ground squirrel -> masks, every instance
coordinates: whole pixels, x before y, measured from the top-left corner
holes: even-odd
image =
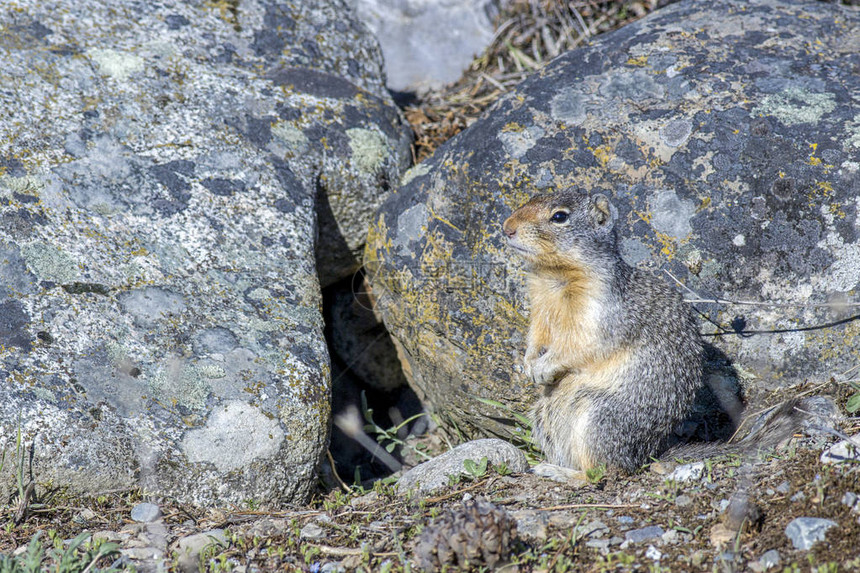
[[[620,258],[615,227],[618,212],[605,195],[588,195],[574,190],[535,197],[512,214],[502,225],[511,249],[526,262],[531,313],[525,361],[526,372],[542,390],[533,410],[533,435],[550,463],[581,471],[602,464],[632,472],[665,450],[674,431],[689,413],[697,393],[703,385],[704,349],[693,313],[677,292],[651,273],[631,267]],[[737,449],[755,445],[774,445],[800,427],[796,415],[796,401],[777,408],[767,428],[746,439]],[[724,452],[700,447],[690,450],[697,458]],[[832,403],[810,404],[811,408],[828,410]]]

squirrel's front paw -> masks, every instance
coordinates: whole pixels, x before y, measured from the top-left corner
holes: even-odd
[[[531,361],[526,364],[526,372],[535,384],[546,386],[554,385],[567,373],[568,369],[556,362],[550,353],[546,352],[537,358]]]

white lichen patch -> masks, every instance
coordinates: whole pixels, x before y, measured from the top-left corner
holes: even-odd
[[[168,361],[167,365],[161,368],[149,382],[149,390],[155,398],[164,402],[177,404],[193,410],[199,410],[205,407],[206,400],[210,392],[210,387],[201,374],[200,370],[195,366],[182,359],[175,358]]]
[[[692,231],[691,218],[696,213],[696,207],[693,201],[681,199],[674,190],[666,189],[656,190],[649,202],[649,209],[652,214],[651,225],[657,231],[681,240],[687,238]]]
[[[831,231],[818,243],[819,247],[830,253],[835,257],[835,261],[823,272],[812,278],[818,290],[825,292],[845,292],[856,289],[860,283],[860,242],[846,243],[838,233]]]
[[[75,261],[66,253],[57,247],[43,242],[35,241],[21,247],[21,253],[29,269],[40,279],[64,284],[74,281],[79,277],[79,268]]]
[[[820,121],[823,116],[833,111],[836,106],[834,94],[811,92],[803,88],[792,86],[777,94],[766,96],[759,105],[753,108],[750,113],[751,117],[764,116],[774,116],[787,126],[803,123],[814,123]]]
[[[734,237],[732,242],[734,246],[738,247],[742,247],[746,245],[746,239],[744,235],[743,234],[739,234]]]
[[[514,158],[519,159],[532,148],[544,134],[544,130],[537,126],[531,126],[526,129],[513,131],[502,132],[498,136],[506,152]]]
[[[848,135],[843,144],[843,149],[848,152],[855,150],[860,149],[860,113],[854,116],[853,120],[846,125],[845,130]]]
[[[126,52],[122,52],[111,49],[92,49],[87,51],[88,56],[97,64],[100,73],[118,80],[125,80],[133,74],[143,71],[145,64],[144,59],[137,55]]]
[[[387,139],[379,132],[363,128],[352,128],[346,130],[352,155],[352,164],[365,173],[374,174],[383,166],[385,158],[392,154]]]
[[[264,288],[255,288],[247,294],[248,298],[260,301],[273,298],[269,290]]]
[[[211,463],[220,471],[229,471],[245,467],[257,459],[271,457],[278,452],[284,439],[284,433],[277,421],[266,416],[259,409],[240,401],[231,401],[215,409],[203,428],[191,430],[186,433],[180,445],[182,451],[190,463]]]
[[[562,89],[550,102],[550,114],[556,120],[571,126],[577,126],[583,123],[587,116],[587,104],[590,103],[590,98],[582,92],[579,86],[569,86]]]
[[[411,181],[417,177],[427,174],[430,170],[429,166],[423,163],[414,166],[409,169],[402,175],[400,183],[401,186],[407,186]]]
[[[283,121],[279,121],[272,124],[271,131],[273,135],[287,144],[291,151],[297,153],[301,153],[307,150],[309,144],[309,140],[301,130],[289,122]]]
[[[220,379],[226,377],[226,371],[222,366],[215,364],[205,363],[203,364],[198,364],[197,367],[198,372],[203,378]]]
[[[41,179],[31,176],[16,177],[7,175],[0,175],[0,196],[10,196],[14,193],[36,196],[45,188],[45,183]]]

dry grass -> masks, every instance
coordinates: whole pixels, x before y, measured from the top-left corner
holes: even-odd
[[[497,100],[529,75],[540,69],[555,57],[589,41],[593,36],[615,29],[645,15],[668,2],[661,0],[620,1],[616,0],[515,0],[496,18],[497,28],[493,42],[480,57],[475,59],[459,81],[443,89],[425,94],[421,101],[406,108],[405,113],[415,133],[412,158],[417,163],[429,157],[438,146],[473,123],[489,105]]]

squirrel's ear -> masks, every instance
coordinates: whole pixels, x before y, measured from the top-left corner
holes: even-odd
[[[590,216],[596,227],[608,230],[612,228],[614,222],[617,217],[617,210],[605,195],[601,194],[597,194],[592,197],[591,202]]]

